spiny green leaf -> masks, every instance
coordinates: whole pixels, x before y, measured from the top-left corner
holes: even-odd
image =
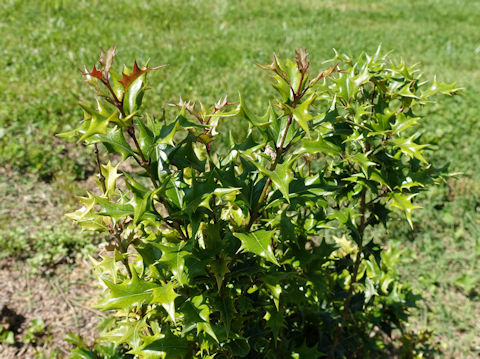
[[[353,77],[353,80],[356,87],[359,87],[367,83],[370,79],[369,67],[368,66],[364,66],[363,70],[357,75]]]
[[[406,85],[408,86],[403,86],[400,91],[397,92],[397,94],[402,95],[400,96],[405,97],[417,99],[420,98],[411,90],[410,86]]]
[[[89,125],[87,129],[83,133],[80,131],[81,135],[77,142],[83,141],[96,134],[105,134],[107,131],[107,127],[110,122],[115,120],[118,116],[118,111],[116,111],[109,117],[104,117],[98,113],[94,113],[89,121]]]
[[[157,303],[162,305],[167,312],[173,322],[175,323],[175,302],[174,304],[175,298],[179,296],[174,290],[175,286],[171,281],[165,285],[161,287],[157,287],[153,289],[153,298],[151,302],[153,304]]]
[[[202,124],[190,121],[185,116],[185,111],[183,108],[176,120],[178,121],[179,125],[182,129],[190,129],[188,130],[194,129],[198,129],[202,130],[210,128],[209,127],[209,126]]]
[[[331,219],[337,219],[341,225],[345,226],[349,230],[350,234],[354,240],[358,244],[361,237],[354,219],[361,215],[355,212],[353,208],[346,207],[348,208],[342,208],[333,212],[328,218]]]
[[[120,99],[121,99],[123,95],[124,91],[123,85],[119,82],[123,79],[122,78],[121,74],[116,71],[112,68],[111,68],[109,72],[109,76],[112,81],[112,87],[113,91],[119,100]]]
[[[395,147],[398,147],[401,151],[407,155],[412,158],[416,158],[422,162],[428,164],[422,155],[422,149],[429,145],[419,145],[414,142],[414,136],[412,136],[408,138],[400,138],[391,140]]]
[[[368,170],[368,178],[386,187],[391,190],[390,186],[387,182],[387,177],[384,172],[373,167],[369,167]]]
[[[295,91],[299,89],[301,89],[300,84],[301,79],[302,77],[300,72],[296,63],[295,63],[289,59],[288,58],[285,62],[285,66],[284,66],[286,74],[286,77],[289,82],[290,87]]]
[[[116,189],[116,183],[117,179],[122,175],[117,172],[119,164],[116,165],[118,166],[113,167],[110,161],[105,165],[101,165],[101,170],[102,174],[105,178],[106,196],[110,196],[114,194]]]
[[[398,134],[404,131],[412,126],[416,125],[420,119],[421,118],[407,116],[403,113],[399,113],[401,114],[398,114],[395,122],[392,126],[392,128],[393,132]]]
[[[193,179],[190,187],[184,190],[185,194],[183,202],[187,205],[183,209],[184,213],[190,214],[194,213],[198,208],[200,206],[206,206],[206,208],[209,208],[209,201],[213,194],[216,188],[216,185],[212,176],[211,176],[206,179],[207,180],[201,181]]]
[[[185,258],[191,254],[187,251],[183,250],[183,246],[172,245],[166,246],[168,245],[159,244],[158,247],[162,250],[163,254],[160,260],[158,260],[158,264],[165,267],[169,271],[171,272],[180,285],[184,285],[188,283],[188,276],[185,272]]]
[[[139,130],[138,133],[138,141],[142,150],[146,157],[147,162],[148,161],[153,151],[153,147],[155,143],[155,136],[153,132],[140,118],[136,118],[136,122]]]
[[[374,282],[371,278],[367,277],[366,279],[365,277],[365,303],[368,303],[372,297],[378,295],[378,293],[375,287],[375,283]]]
[[[411,203],[411,199],[417,194],[410,194],[406,195],[399,193],[392,193],[390,196],[391,200],[391,204],[392,206],[401,210],[404,212],[408,222],[410,224],[411,228],[413,228],[412,219],[412,213],[414,209],[422,208],[419,206],[414,205]]]
[[[366,176],[368,173],[369,168],[376,165],[376,163],[372,161],[368,158],[369,153],[356,153],[355,155],[348,158],[344,161],[350,161],[359,165],[362,171]]]
[[[422,92],[422,98],[427,98],[435,95],[440,93],[441,94],[452,95],[462,90],[461,88],[456,88],[456,84],[455,83],[447,84],[442,82],[438,82],[436,76],[435,76],[432,84],[429,88]]]
[[[175,121],[170,123],[170,124],[162,126],[160,130],[160,133],[156,142],[156,144],[170,144],[168,145],[174,146],[174,142],[173,141],[176,133],[181,127],[177,119]]]
[[[92,210],[94,209],[95,201],[95,197],[89,192],[87,192],[87,197],[78,197],[79,201],[84,205],[81,208],[76,211],[69,213],[65,215],[73,220],[78,221],[80,221],[91,214]]]
[[[134,212],[134,208],[131,204],[122,202],[110,202],[108,199],[93,195],[91,195],[95,198],[96,204],[100,205],[100,209],[97,213],[104,216],[109,216],[117,220],[123,219],[129,216],[133,218]]]
[[[266,327],[271,329],[275,343],[275,346],[277,346],[280,330],[285,327],[283,320],[284,320],[283,315],[278,309],[275,309],[271,307],[267,312],[265,315],[264,319],[266,320]]]
[[[235,314],[235,310],[232,299],[232,293],[228,290],[224,295],[218,296],[215,300],[215,304],[218,309],[220,313],[221,319],[225,328],[227,339],[229,336],[231,327],[231,323]]]
[[[309,132],[308,122],[312,120],[313,116],[311,115],[309,110],[311,105],[315,100],[317,96],[316,93],[312,93],[309,97],[300,104],[295,107],[292,111],[293,119],[298,122],[301,128],[309,135],[310,131]]]
[[[117,327],[113,330],[106,333],[102,333],[100,336],[103,341],[115,343],[117,345],[121,345],[125,343],[134,348],[139,346],[142,341],[141,334],[147,326],[145,319],[134,321],[126,321],[117,323]]]
[[[356,83],[355,76],[350,72],[340,73],[338,78],[332,80],[336,85],[334,88],[336,93],[344,99],[348,101],[354,97],[358,91],[359,87]]]
[[[109,296],[98,303],[95,307],[105,310],[130,308],[151,302],[152,296],[152,289],[158,286],[158,284],[144,281],[143,279],[139,279],[138,275],[133,267],[131,265],[132,278],[120,284],[116,284],[110,280],[102,279],[105,284],[110,290]]]
[[[228,342],[226,345],[231,351],[234,356],[237,357],[243,357],[247,356],[250,351],[250,346],[247,339],[245,338],[238,337]]]
[[[133,349],[128,353],[137,355],[143,359],[182,359],[191,358],[193,343],[191,343],[185,338],[179,337],[169,332],[166,334],[159,333],[151,337],[146,337],[143,345]]]
[[[306,341],[307,340],[305,340],[300,347],[294,349],[292,355],[292,359],[310,359],[319,358],[326,354],[321,352],[317,349],[317,344],[316,344],[311,347],[307,346]]]
[[[209,335],[218,343],[218,339],[210,324],[209,318],[211,313],[211,309],[207,304],[204,297],[201,295],[192,298],[184,303],[178,310],[184,315],[184,333],[185,333],[195,328],[197,329],[197,333],[204,332]]]
[[[72,350],[72,358],[70,359],[96,359],[98,358],[96,354],[91,349],[79,347]]]
[[[274,284],[268,283],[266,280],[265,285],[268,291],[273,299],[276,309],[279,310],[280,298],[281,292],[282,294],[282,289],[280,285],[275,283]]]
[[[242,97],[240,95],[240,104],[237,111],[237,116],[242,117],[246,119],[255,127],[265,127],[269,125],[271,123],[269,118],[265,117],[260,119],[248,109]]]
[[[125,93],[123,107],[125,113],[129,115],[135,113],[141,106],[146,86],[146,74],[142,74],[135,79],[125,90]],[[122,83],[122,79],[120,82]]]
[[[68,139],[75,137],[79,137],[82,134],[86,132],[89,127],[89,121],[84,121],[81,125],[81,126],[70,131],[64,132],[57,134],[56,135],[56,136]]]
[[[312,154],[322,153],[326,155],[330,155],[332,156],[337,155],[341,152],[341,148],[335,144],[329,141],[325,140],[321,137],[320,137],[315,140],[301,140],[302,146],[295,152],[298,154],[303,154],[307,153]]]
[[[205,169],[205,160],[200,160],[195,152],[191,141],[188,141],[182,145],[176,147],[168,156],[169,162],[181,170],[187,168],[192,168],[198,171],[203,172]]]
[[[286,128],[289,121],[288,116],[279,117],[275,112],[270,104],[265,116],[267,116],[271,119],[272,123],[269,127],[266,128],[265,132],[267,135],[266,137],[275,144],[279,145],[284,137]],[[284,143],[284,147],[288,145],[295,137],[298,131],[294,126],[289,126],[288,131],[285,137]]]
[[[106,134],[97,134],[91,137],[86,143],[96,143],[101,142],[107,149],[109,153],[118,153],[122,155],[123,161],[134,154],[134,151],[125,139],[122,128],[120,126],[116,126],[108,130]]]
[[[275,187],[281,192],[287,201],[289,201],[289,186],[290,182],[294,179],[292,172],[290,168],[295,158],[294,156],[290,161],[278,164],[275,170],[271,171],[262,166],[258,163],[256,161],[252,161],[262,174],[270,178]]]
[[[250,156],[255,153],[261,150],[265,146],[265,142],[259,143],[255,141],[253,134],[250,130],[243,142],[239,144],[235,144],[235,142],[231,138],[232,148],[230,153],[226,159],[225,158],[225,163],[229,163],[235,160],[239,154],[241,154],[246,156]]]
[[[241,246],[239,251],[244,251],[256,254],[279,266],[279,264],[273,252],[271,245],[271,240],[273,235],[275,231],[270,231],[260,230],[255,232],[247,233],[234,233],[234,236],[238,238],[241,242]]]
[[[161,190],[159,189],[153,190],[146,192],[139,192],[137,191],[133,192],[133,197],[129,203],[130,203],[134,210],[133,215],[133,219],[135,224],[136,224],[143,220],[150,219],[154,220],[158,218],[154,212],[153,198],[156,193]]]
[[[118,271],[117,262],[114,257],[109,257],[99,256],[102,260],[99,262],[92,258],[90,258],[93,264],[93,267],[95,271],[100,278],[105,277],[107,274],[107,279],[111,278],[114,284],[117,284],[117,280],[118,276],[117,275]]]
[[[290,86],[282,77],[278,75],[274,75],[273,78],[274,81],[272,85],[278,92],[281,96],[283,101],[286,102],[293,99],[294,94]]]
[[[220,257],[211,264],[211,269],[215,277],[217,284],[218,291],[220,292],[223,282],[225,275],[229,272],[228,263],[229,263],[223,256]]]

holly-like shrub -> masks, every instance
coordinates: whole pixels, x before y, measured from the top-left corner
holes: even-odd
[[[159,68],[133,66],[118,74],[112,67],[116,49],[101,52],[99,68],[83,73],[98,94],[95,106],[82,105],[85,115],[81,127],[62,135],[93,146],[99,173],[99,191],[81,198],[82,208],[68,215],[85,229],[108,233],[110,240],[94,268],[106,291],[97,308],[113,313],[100,339],[119,345],[138,358],[352,358],[383,357],[394,349],[410,358],[419,350],[404,327],[410,310],[418,299],[405,284],[400,283],[394,269],[400,253],[372,238],[372,227],[388,225],[392,212],[401,211],[411,226],[415,195],[442,178],[442,173],[429,164],[425,155],[429,145],[420,143],[415,128],[422,118],[414,112],[438,93],[455,94],[454,85],[422,82],[416,67],[392,61],[386,54],[363,55],[356,60],[337,53],[330,67],[311,77],[307,52],[298,49],[295,61],[281,62],[276,56],[271,64],[261,67],[271,73],[277,97],[261,116],[250,111],[242,99],[235,105],[223,98],[210,107],[182,101],[174,105],[178,113],[172,120],[164,113],[160,119],[145,114],[141,107],[148,72]]]

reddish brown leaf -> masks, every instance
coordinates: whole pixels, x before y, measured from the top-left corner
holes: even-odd
[[[309,67],[310,63],[307,59],[308,55],[308,54],[305,49],[301,48],[297,50],[296,51],[296,61],[298,70],[302,73],[306,73]]]
[[[101,50],[100,58],[99,61],[102,67],[101,70],[105,72],[103,73],[108,73],[113,63],[114,58],[116,54],[116,48],[117,47],[113,46],[111,48],[106,51],[102,49]]]
[[[93,69],[91,72],[86,71],[81,73],[85,76],[91,76],[100,79],[100,80],[103,79],[103,75],[102,72],[96,69],[95,65],[94,64]]]
[[[125,90],[127,90],[130,85],[139,77],[143,74],[150,71],[159,69],[168,65],[163,65],[152,68],[149,68],[145,67],[144,69],[140,69],[135,60],[132,72],[129,74],[122,73],[122,80],[118,81],[123,85]]]
[[[342,72],[342,70],[338,68],[338,64],[336,64],[328,69],[323,71],[318,74],[316,78],[315,78],[311,81],[310,86],[312,86],[317,83],[320,79],[331,76],[334,73],[338,72]]]

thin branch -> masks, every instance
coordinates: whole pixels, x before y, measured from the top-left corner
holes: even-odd
[[[181,226],[180,222],[176,221],[172,221],[172,223],[170,225],[179,232],[179,234],[182,240],[186,241],[190,238],[188,238],[188,232],[186,236],[181,227]]]
[[[140,165],[146,170],[151,180],[155,187],[156,188],[160,187],[152,172],[150,166],[150,161],[151,160],[147,161],[136,137],[134,127],[130,126],[127,130],[128,133],[133,140],[138,151],[141,159]],[[177,230],[182,240],[189,240],[188,235],[185,235],[181,227],[181,222],[177,220],[172,219],[172,223],[169,223],[166,221],[167,224]],[[165,207],[170,216],[170,207],[168,203],[164,200],[165,199],[158,194],[158,199]]]
[[[150,166],[150,161],[147,161],[141,148],[137,138],[135,134],[135,130],[133,126],[129,126],[127,130],[127,132],[134,142],[136,148],[139,154],[141,161],[139,164],[146,170],[151,180],[155,187],[156,188],[160,187],[152,172]]]
[[[131,270],[129,266],[128,258],[128,254],[127,257],[122,259],[122,263],[123,263],[125,267],[129,278],[132,279],[132,274]]]
[[[100,182],[102,186],[103,193],[106,194],[106,189],[105,178],[101,170],[101,165],[99,156],[99,152],[97,143],[95,143],[94,146],[94,153],[96,157],[96,159],[98,170],[98,177]]]
[[[102,82],[107,88],[111,94],[114,102],[115,107],[117,107],[121,114],[124,119],[126,116],[126,115],[123,108],[124,101],[125,91],[123,93],[122,100],[120,101],[113,90],[109,81],[105,79],[106,80],[102,80]]]
[[[272,180],[268,178],[264,186],[261,194],[256,206],[251,214],[249,222],[245,230],[250,231],[251,227],[259,216],[259,211],[262,204],[268,193],[269,188]],[[293,118],[293,114],[290,114],[287,121],[280,143],[276,149],[276,154],[275,159],[273,163],[270,168],[270,171],[274,171],[279,163],[280,158],[283,153],[284,146],[289,129],[292,123]],[[304,77],[304,73],[302,73],[300,83],[297,91],[294,95],[294,100],[291,107],[295,108],[302,97],[304,93],[300,93],[302,84]]]
[[[370,101],[371,105],[370,112],[370,120],[372,119],[374,110],[374,101],[376,93],[376,85],[374,84],[372,92]]]
[[[146,170],[155,188],[160,187],[150,167],[150,160],[147,161],[136,136],[133,124],[127,128],[127,132],[133,141],[140,157],[140,160],[134,153],[133,157],[138,164]],[[123,108],[126,91],[123,91],[121,101],[117,96],[114,91],[107,76],[101,80],[102,82],[107,88],[112,96],[112,98],[107,98],[107,100],[115,106],[119,111],[123,119],[127,117]],[[170,223],[166,220],[167,225],[177,230],[182,240],[188,240],[188,231],[186,236],[181,227],[181,222],[177,220],[172,219]],[[97,146],[95,143],[95,147],[97,158],[97,163],[99,167],[100,180],[102,183],[102,188],[106,193],[105,180],[101,172]],[[170,209],[168,203],[160,196],[158,196],[160,202],[166,207],[167,211],[170,216]],[[124,259],[123,262],[131,279],[132,275],[128,263],[128,259]],[[165,120],[165,111],[163,108],[163,117]]]

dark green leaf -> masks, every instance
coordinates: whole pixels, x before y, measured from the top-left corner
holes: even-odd
[[[232,297],[232,293],[228,290],[224,295],[218,296],[215,300],[215,305],[219,310],[222,322],[225,328],[227,339],[230,333],[231,323],[235,314],[235,310],[233,304]]]
[[[232,340],[226,344],[230,350],[232,354],[236,357],[243,357],[247,356],[250,351],[250,346],[246,338],[238,338],[233,340]]]
[[[159,333],[152,337],[146,337],[144,345],[133,349],[128,353],[135,354],[144,359],[156,359],[160,358],[165,359],[182,359],[191,358],[193,345],[185,338],[179,337],[169,332],[166,334]]]
[[[271,329],[275,343],[275,346],[277,346],[279,335],[281,328],[286,327],[283,323],[284,317],[283,319],[283,315],[281,312],[274,308],[270,308],[265,317],[267,324],[266,322],[266,327]]]

